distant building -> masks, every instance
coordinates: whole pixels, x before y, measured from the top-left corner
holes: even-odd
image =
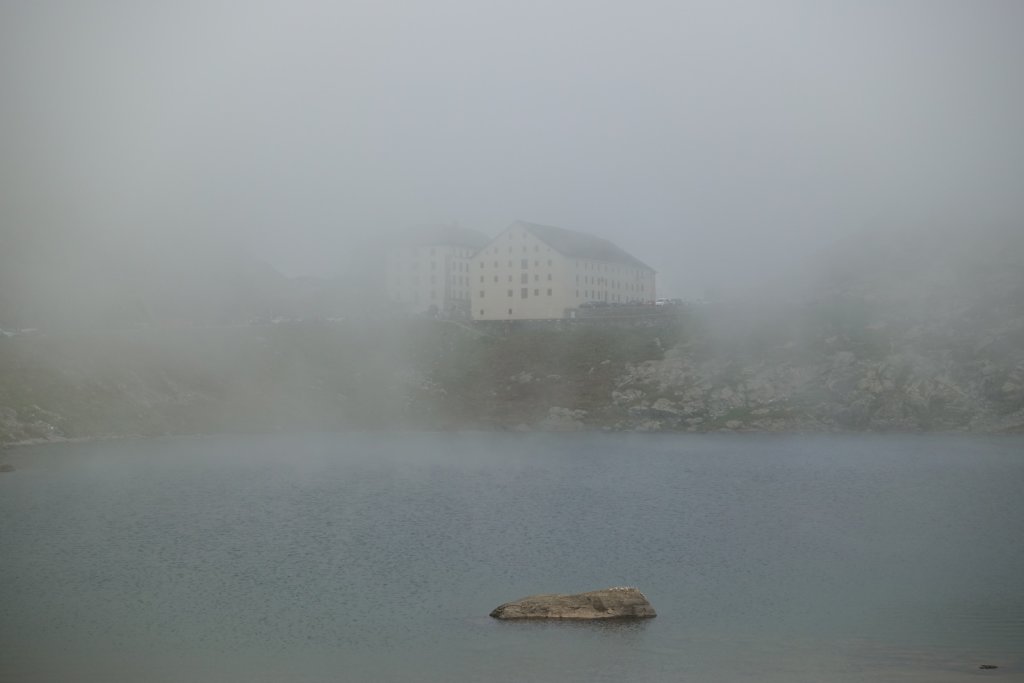
[[[585,233],[519,221],[511,224],[478,251],[472,260],[470,300],[473,320],[558,319],[571,316],[573,311],[585,304],[622,304],[634,302],[653,302],[655,298],[655,271],[611,242]]]
[[[386,256],[386,288],[389,300],[410,312],[448,317],[470,318],[470,271],[473,255],[488,242],[487,236],[477,231],[456,226],[432,226],[412,231],[396,243]]]

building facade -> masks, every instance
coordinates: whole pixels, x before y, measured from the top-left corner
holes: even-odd
[[[644,303],[655,301],[655,271],[611,242],[587,234],[555,227],[518,221],[507,227],[471,258],[469,301],[473,320],[503,320],[558,319],[571,316],[582,305]]]
[[[414,231],[397,242],[388,252],[386,258],[386,286],[389,300],[408,312],[454,318],[470,318],[471,265],[474,255],[489,240],[483,233],[456,226],[433,226]]]

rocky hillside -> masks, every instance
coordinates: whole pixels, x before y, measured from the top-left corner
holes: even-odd
[[[458,409],[479,421],[522,428],[590,428],[686,431],[731,430],[803,431],[858,430],[935,430],[1024,431],[1024,230],[944,238],[908,234],[849,243],[798,280],[711,306],[683,310],[628,330],[581,325],[567,330],[521,329],[490,343],[494,350],[479,362],[478,369],[438,385],[441,396],[472,396]]]
[[[965,430],[985,432],[1024,431],[1024,240],[1012,233],[983,244],[858,244],[788,295],[752,296],[700,307],[665,310],[631,325],[600,320],[503,326],[473,326],[435,321],[354,317],[345,322],[173,327],[50,333],[0,338],[0,443],[93,436],[271,430],[410,429],[628,430],[699,431]]]

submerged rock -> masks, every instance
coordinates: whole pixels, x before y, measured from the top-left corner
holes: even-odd
[[[656,612],[642,592],[634,587],[614,587],[605,589],[576,594],[544,594],[530,596],[500,605],[491,612],[490,616],[499,619],[578,619],[583,620],[625,618],[648,618],[656,616]]]

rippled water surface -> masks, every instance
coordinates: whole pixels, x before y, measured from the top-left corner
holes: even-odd
[[[1024,438],[1014,437],[889,436],[841,437],[394,434],[181,438],[47,446],[16,450],[5,456],[18,470],[0,476],[0,680],[5,681],[722,681],[1024,681]],[[622,584],[641,586],[660,614],[640,623],[516,623],[491,621],[486,614],[501,602],[537,592],[572,592]]]

